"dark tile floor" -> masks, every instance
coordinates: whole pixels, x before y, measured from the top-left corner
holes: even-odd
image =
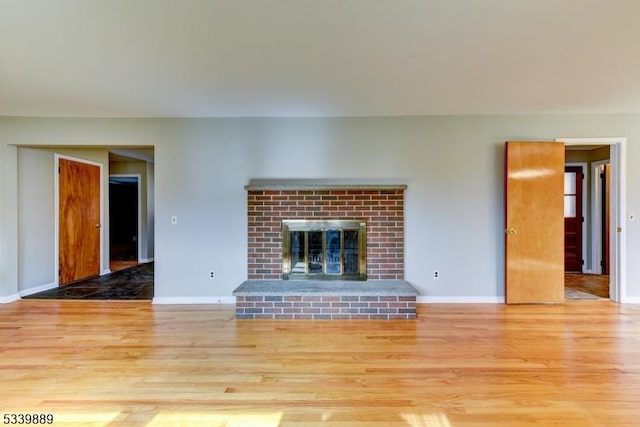
[[[153,291],[154,267],[153,263],[147,263],[98,277],[62,286],[38,293],[23,297],[25,299],[73,299],[96,300],[148,300],[153,298]]]

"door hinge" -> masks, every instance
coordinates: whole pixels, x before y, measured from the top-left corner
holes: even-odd
[[[59,175],[61,172],[61,168],[59,165],[58,170]]]
[[[581,265],[584,265],[585,263],[583,258],[581,261]]]
[[[582,217],[581,220],[584,224],[584,217]]]

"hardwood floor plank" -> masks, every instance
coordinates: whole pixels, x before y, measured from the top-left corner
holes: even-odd
[[[595,299],[600,298],[605,299],[609,299],[609,283],[610,279],[608,275],[573,273],[565,273],[565,287],[573,292],[566,293],[566,297],[570,298],[581,299],[588,298]]]
[[[574,302],[550,306],[464,305],[419,305],[417,321],[235,321],[233,306],[155,306],[145,302],[24,300],[0,306],[0,367],[3,413],[54,413],[57,425],[155,425],[350,426],[486,426],[551,425],[574,426],[636,425],[640,412],[640,307],[606,302]]]

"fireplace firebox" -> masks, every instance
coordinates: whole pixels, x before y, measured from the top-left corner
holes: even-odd
[[[283,251],[283,279],[312,279],[329,280],[333,279],[348,280],[366,280],[366,221],[362,220],[282,220]]]

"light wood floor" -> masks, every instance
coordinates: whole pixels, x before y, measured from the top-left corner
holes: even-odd
[[[565,273],[565,287],[578,292],[573,292],[577,295],[575,299],[580,299],[580,295],[587,294],[585,297],[609,299],[609,283],[610,279],[608,275],[587,274],[577,273]]]
[[[110,272],[114,272],[133,267],[138,265],[140,264],[136,261],[112,261],[114,260],[110,261]]]
[[[418,305],[418,321],[235,321],[232,306],[156,306],[143,302],[59,301],[24,300],[0,306],[0,409],[2,413],[52,413],[56,425],[141,426],[167,425],[248,426],[412,427],[553,425],[564,426],[637,426],[640,415],[640,306],[597,302],[570,302],[560,305],[509,306],[498,304],[472,305]]]

